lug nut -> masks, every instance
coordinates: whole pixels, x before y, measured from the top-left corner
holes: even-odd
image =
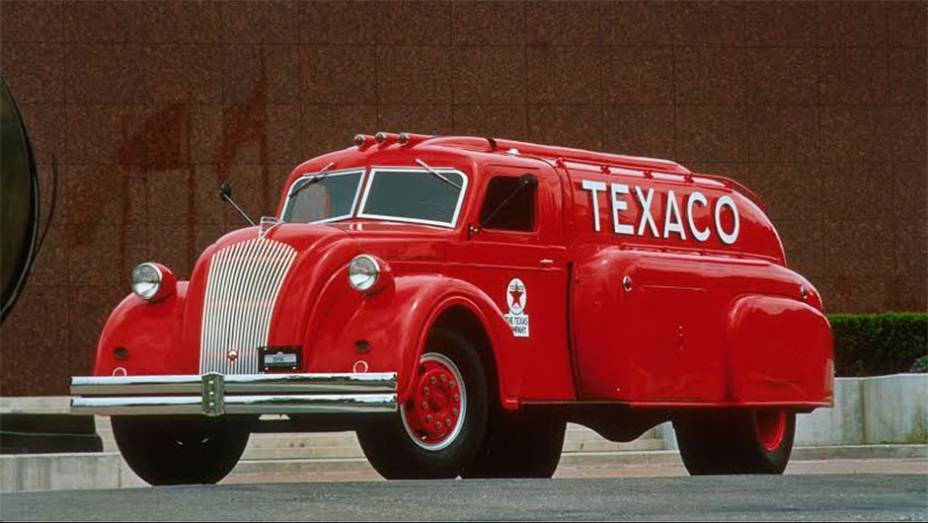
[[[421,408],[423,409],[427,409],[428,405],[429,404],[425,401],[424,400],[421,404]]]
[[[442,425],[440,421],[436,421],[435,425],[436,429],[440,429]]]
[[[449,382],[449,386],[450,388],[454,388],[456,385],[456,384],[453,380]]]
[[[440,379],[444,384],[447,380],[447,377],[445,375],[441,375],[440,378]]]
[[[430,390],[428,386],[425,386],[423,389],[423,394],[428,395],[430,392]]]
[[[456,416],[459,414],[459,409],[455,408],[452,409],[452,413],[455,417]]]
[[[455,402],[459,402],[460,400],[460,396],[457,394],[456,393],[453,397]]]
[[[445,422],[446,427],[450,427],[451,425],[451,421],[450,419],[446,419]]]
[[[435,377],[433,375],[430,379],[430,383],[432,384],[436,384],[437,381]]]
[[[434,417],[430,414],[429,413],[426,417],[426,422],[431,422],[433,418]]]

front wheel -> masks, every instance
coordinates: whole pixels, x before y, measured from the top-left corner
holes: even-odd
[[[413,389],[409,399],[401,405],[398,413],[387,420],[358,430],[358,438],[364,453],[373,467],[387,479],[455,478],[474,459],[486,431],[488,400],[486,377],[479,356],[466,339],[450,331],[437,330],[430,336],[426,351],[421,358],[411,385]]]
[[[196,416],[168,418],[157,417],[113,416],[111,420],[115,440],[123,457],[133,471],[142,479],[152,485],[197,484],[214,484],[226,476],[234,467],[243,453],[250,435],[246,424],[240,420],[222,418],[212,419]]]
[[[691,475],[729,474],[782,474],[788,463],[794,441],[795,425],[795,413],[782,409],[755,409],[694,413],[679,417],[673,421],[682,460]]]

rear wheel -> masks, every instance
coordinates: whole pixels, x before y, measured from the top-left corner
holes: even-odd
[[[673,421],[681,456],[688,471],[693,475],[722,474],[781,474],[787,466],[793,444],[795,428],[795,413],[782,409],[759,409],[687,414]]]
[[[152,485],[193,484],[213,484],[221,480],[234,468],[245,449],[249,438],[249,432],[246,424],[240,420],[223,418],[215,419],[194,416],[171,418],[156,417],[114,416],[111,420],[116,442],[123,457],[133,471],[142,479]]]
[[[566,424],[563,420],[546,418],[539,416],[515,416],[501,413],[495,416],[476,460],[461,473],[463,478],[550,478],[558,467],[564,440]]]
[[[365,454],[372,466],[386,479],[454,478],[458,476],[463,468],[473,460],[486,431],[488,398],[486,377],[478,355],[466,339],[450,331],[436,330],[430,337],[426,351],[421,358],[412,383],[413,391],[408,401],[401,405],[398,413],[389,419],[358,430],[358,439]]]

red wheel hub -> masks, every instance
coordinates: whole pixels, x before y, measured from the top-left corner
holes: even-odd
[[[454,438],[463,419],[465,407],[465,392],[461,382],[460,374],[452,362],[443,356],[435,354],[428,354],[423,357],[414,380],[415,389],[403,408],[404,421],[410,435],[422,446],[428,448],[440,447]]]
[[[755,412],[754,417],[754,422],[755,432],[763,448],[769,452],[773,452],[779,449],[782,444],[785,437],[787,425],[787,415],[785,410],[781,409],[775,409],[771,410],[760,410]]]

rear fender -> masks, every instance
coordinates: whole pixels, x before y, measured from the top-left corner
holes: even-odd
[[[180,341],[188,282],[177,282],[176,293],[155,303],[148,302],[131,293],[115,308],[106,321],[98,344],[94,370],[95,376],[110,376],[116,374],[139,375],[194,374],[198,372],[198,356],[195,351],[184,351]],[[116,354],[118,348],[125,349],[127,356],[120,360]]]
[[[833,345],[830,324],[822,312],[804,302],[780,296],[748,295],[734,300],[727,316],[727,382],[729,399],[736,403],[809,406],[830,406],[833,401],[834,379]]]

